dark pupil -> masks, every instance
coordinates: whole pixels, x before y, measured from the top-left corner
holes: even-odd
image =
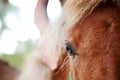
[[[73,48],[71,43],[70,42],[66,42],[65,47],[67,53],[71,56],[75,55],[75,50]]]

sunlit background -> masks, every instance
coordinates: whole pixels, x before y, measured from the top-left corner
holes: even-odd
[[[37,0],[0,0],[0,58],[6,60],[14,66],[19,68],[19,67],[24,60],[24,59],[26,56],[26,55],[34,52],[37,46],[38,41],[40,38],[40,34],[37,28],[34,23],[34,12],[35,6],[37,2]],[[61,10],[59,2],[59,0],[49,0],[48,9],[48,15],[51,21],[55,20],[60,14]]]

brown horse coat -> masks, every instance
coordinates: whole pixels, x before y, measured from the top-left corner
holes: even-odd
[[[13,67],[5,61],[4,61],[0,59],[0,80],[16,80],[17,77],[20,73],[17,69]]]

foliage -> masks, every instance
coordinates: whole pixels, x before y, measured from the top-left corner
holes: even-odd
[[[37,46],[36,46],[38,41],[36,41],[28,40],[24,42],[18,41],[18,45],[15,52],[11,55],[6,55],[9,53],[0,53],[1,54],[3,55],[0,55],[0,58],[6,61],[13,66],[19,69],[20,70],[21,70],[21,66],[23,63],[25,59],[30,53],[34,52],[34,50],[35,50]],[[0,0],[0,38],[1,36],[3,31],[9,28],[7,27],[6,23],[5,18],[8,13],[12,11],[17,12],[18,10],[18,8],[17,7],[10,4],[9,0]]]
[[[36,46],[38,41],[33,42],[32,40],[28,40],[25,42],[17,42],[19,43],[17,48],[14,54],[12,55],[6,55],[4,52],[4,54],[0,56],[0,58],[6,61],[12,65],[13,66],[19,69],[20,70],[22,70],[21,66],[24,62],[26,58],[29,54],[33,53],[37,46]]]
[[[5,55],[0,56],[0,58],[6,61],[11,65],[20,70],[21,70],[21,66],[24,60],[25,55],[23,54],[17,54],[9,55],[3,54]]]
[[[4,30],[8,28],[5,21],[5,16],[6,16],[8,12],[12,11],[16,12],[14,11],[17,11],[17,7],[14,6],[10,4],[9,0],[0,0],[0,36]]]

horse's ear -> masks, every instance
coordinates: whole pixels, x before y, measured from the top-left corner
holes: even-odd
[[[56,51],[56,45],[57,47],[56,40],[53,40],[58,37],[56,35],[55,33],[45,33],[47,34],[43,34],[41,37],[41,39],[39,43],[38,50],[38,56],[37,57],[45,64],[52,70],[55,70],[57,68],[58,62],[59,59],[61,55],[60,56],[61,53],[59,52],[61,52],[58,48]],[[54,36],[54,39],[52,37]]]
[[[41,56],[39,57],[41,61],[45,64],[51,69],[55,69],[57,66],[57,62],[56,58],[57,60],[57,55],[54,53],[50,53],[50,55],[48,51],[51,51],[49,49],[49,47],[50,49],[49,44],[50,46],[54,44],[51,43],[51,38],[47,37],[46,35],[50,34],[48,33],[47,32],[44,36],[43,33],[46,29],[48,27],[49,21],[48,22],[47,8],[48,0],[38,0],[35,10],[35,23],[39,30],[42,35],[41,38],[39,46],[38,56]]]
[[[3,76],[0,76],[0,80],[15,80],[15,77],[16,79],[18,75],[20,75],[19,69],[18,71],[15,67],[14,67],[9,64],[9,63],[5,61],[0,59],[0,74]]]
[[[35,24],[38,28],[41,34],[42,33],[43,33],[45,29],[46,29],[48,25],[48,21],[47,8],[48,0],[38,0],[35,10],[35,16],[34,14],[35,18]]]

